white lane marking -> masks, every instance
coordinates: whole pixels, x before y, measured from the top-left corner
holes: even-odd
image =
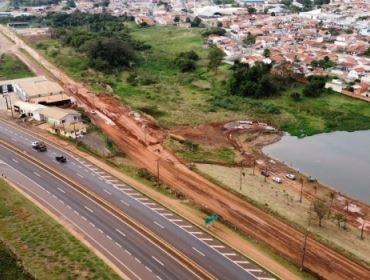
[[[204,257],[205,255],[205,254],[194,247],[191,248],[196,251],[198,253]]]
[[[76,173],[79,177],[84,178],[84,176],[78,173]]]
[[[79,214],[75,209],[74,212],[76,215],[80,215]]]
[[[94,211],[86,206],[84,206],[85,209],[92,213],[94,213]]]
[[[10,138],[13,140],[11,141],[18,142],[15,138]]]
[[[113,194],[108,191],[109,190],[104,189],[104,192],[108,194],[108,195],[112,195]]]
[[[262,272],[262,270],[260,269],[245,269],[246,271],[251,272]]]
[[[203,233],[201,232],[189,232],[189,233],[195,235],[199,235]]]
[[[66,206],[68,207],[66,208],[71,209],[71,206],[69,205]]]
[[[36,175],[36,176],[41,178],[41,175],[34,171],[33,174]]]
[[[58,190],[63,193],[66,193],[64,190],[58,187],[57,188]]]
[[[156,211],[163,211],[166,209],[162,208],[151,208],[151,210]]]
[[[142,203],[145,205],[157,205],[154,203],[148,202],[146,203]]]
[[[12,161],[16,163],[19,163],[16,159],[12,158]]]
[[[168,219],[172,222],[181,222],[184,220],[178,219]]]
[[[250,262],[246,261],[235,261],[235,263],[240,264],[247,264]]]
[[[54,152],[52,153],[55,155],[58,153]]]
[[[59,201],[63,204],[65,204],[64,201],[63,202],[60,198]]]
[[[157,275],[155,276],[160,280],[162,280],[162,278]]]
[[[118,229],[116,229],[117,232],[123,236],[126,237],[126,236],[127,235]]]
[[[123,247],[119,244],[120,243],[115,242],[115,245],[121,248]]]
[[[235,256],[238,254],[234,253],[222,253],[222,255],[227,256]]]
[[[125,249],[125,252],[131,256],[132,255],[130,251],[129,253],[129,251]]]
[[[145,267],[149,272],[153,272],[152,271],[149,267],[145,266]]]
[[[153,259],[161,265],[164,266],[164,265],[161,261],[156,258],[157,257],[152,256]]]
[[[164,216],[173,216],[173,214],[171,213],[164,213],[160,215]]]
[[[181,228],[190,228],[193,226],[189,225],[180,225]]]
[[[214,239],[210,238],[200,238],[200,240],[205,241],[211,241]]]
[[[112,240],[112,238],[108,235],[105,236],[110,240]]]
[[[87,219],[83,216],[80,217],[85,221],[87,221]]]
[[[156,221],[154,221],[155,224],[161,228],[164,229],[164,228],[165,227]]]
[[[130,204],[123,200],[120,200],[120,202],[127,206],[130,206]]]
[[[83,168],[79,165],[76,166],[81,169]]]
[[[52,194],[53,198],[57,199],[57,196],[53,194],[53,196]]]
[[[139,259],[135,258],[135,259],[138,263],[142,263],[141,262]]]
[[[95,228],[95,226],[92,222],[88,223],[93,227]]]
[[[48,190],[45,190],[49,195],[50,193]]]
[[[129,193],[129,195],[134,196],[142,196],[142,194],[140,193],[135,192],[133,193]]]
[[[222,245],[209,245],[213,248],[226,248]]]
[[[100,233],[104,233],[103,232],[99,227],[98,230]]]
[[[136,200],[143,201],[147,201],[149,199],[144,197],[143,198],[139,198]]]

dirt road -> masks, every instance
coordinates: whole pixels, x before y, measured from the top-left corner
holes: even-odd
[[[106,134],[133,160],[153,173],[157,174],[157,162],[159,166],[159,172],[161,180],[201,205],[220,215],[226,220],[236,225],[246,233],[256,239],[266,243],[297,264],[301,261],[304,238],[304,233],[297,230],[210,182],[188,168],[176,157],[164,149],[161,143],[165,136],[165,132],[151,124],[148,120],[131,113],[129,109],[123,106],[113,97],[102,95],[98,97],[90,92],[88,88],[81,84],[75,82],[18,39],[13,38],[19,46],[23,47],[32,57],[50,71],[61,83],[70,94],[74,96]],[[306,255],[304,266],[308,269],[327,279],[356,279],[360,280],[369,279],[370,269],[354,262],[334,251],[308,236]],[[24,52],[17,52],[18,57],[24,56]],[[14,36],[10,32],[9,36]]]

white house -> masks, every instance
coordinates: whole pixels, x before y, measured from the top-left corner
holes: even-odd
[[[344,85],[343,87],[343,82],[341,80],[337,79],[333,79],[331,82],[327,82],[325,85],[325,88],[330,88],[334,91],[340,93],[342,92]]]
[[[81,122],[81,114],[74,110],[70,109],[64,109],[56,107],[46,107],[40,111],[40,115],[46,122],[55,127],[63,126],[65,124]]]

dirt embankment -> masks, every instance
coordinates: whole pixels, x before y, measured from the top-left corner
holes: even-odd
[[[77,99],[77,102],[84,106],[89,115],[116,144],[121,149],[136,162],[156,174],[159,163],[160,179],[199,204],[222,216],[226,220],[236,225],[246,233],[256,239],[268,244],[289,259],[298,264],[301,258],[304,239],[304,234],[285,223],[271,216],[238,197],[215,185],[188,168],[175,156],[165,150],[161,144],[166,135],[164,131],[152,125],[150,121],[131,113],[129,109],[121,105],[118,100],[110,96],[102,95],[97,96],[90,92],[86,86],[75,82],[17,38],[16,43],[22,47],[35,59],[51,72],[61,83],[68,92]],[[307,252],[305,260],[305,267],[327,279],[356,279],[360,280],[367,279],[370,274],[370,269],[359,264],[339,254],[309,236],[307,242]],[[19,51],[18,56],[25,55]]]

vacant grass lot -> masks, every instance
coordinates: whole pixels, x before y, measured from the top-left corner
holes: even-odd
[[[3,181],[0,179],[0,238],[17,256],[21,261],[26,270],[40,279],[56,280],[63,279],[120,279],[115,273],[87,248],[68,232],[64,228],[32,203]]]
[[[240,169],[208,164],[196,164],[196,168],[203,174],[209,176],[224,186],[242,194],[262,206],[267,210],[276,213],[288,221],[303,228],[309,227],[311,232],[315,234],[322,240],[342,252],[357,259],[370,266],[370,236],[368,233],[364,240],[360,240],[360,230],[352,226],[348,225],[346,230],[337,228],[336,222],[332,219],[324,218],[322,227],[318,227],[318,221],[313,211],[310,212],[310,202],[304,198],[303,203],[299,203],[299,194],[295,192],[289,187],[272,182],[270,178],[265,182],[264,177],[257,172],[253,175],[253,168],[244,168],[245,176],[242,180],[242,188],[240,191]],[[312,188],[312,186],[306,186],[306,188]],[[328,195],[322,198],[328,199]]]
[[[94,90],[99,91],[104,90],[106,83],[110,85],[114,92],[124,103],[153,116],[162,127],[169,128],[184,126],[194,126],[199,124],[249,118],[265,120],[294,135],[301,136],[337,130],[357,130],[370,128],[370,103],[333,93],[317,98],[304,98],[298,102],[293,101],[290,96],[291,91],[302,91],[302,85],[298,84],[293,86],[280,96],[275,98],[255,100],[227,94],[227,82],[230,72],[230,65],[222,65],[217,72],[210,71],[206,68],[208,51],[201,35],[203,29],[183,29],[172,26],[163,27],[140,28],[133,25],[129,25],[130,32],[133,38],[148,43],[153,47],[149,50],[137,53],[137,61],[132,70],[106,75],[89,70],[83,55],[70,48],[63,47],[56,40],[49,40],[40,42],[35,46],[49,57],[51,61],[57,64],[73,76],[90,84]],[[197,69],[192,73],[181,73],[172,62],[178,53],[189,50],[195,50],[200,57]],[[129,84],[126,79],[134,73],[137,77],[135,83]]]
[[[10,54],[4,54],[0,56],[0,80],[21,78],[33,76],[34,74],[28,69],[26,65],[25,65],[14,56]]]

